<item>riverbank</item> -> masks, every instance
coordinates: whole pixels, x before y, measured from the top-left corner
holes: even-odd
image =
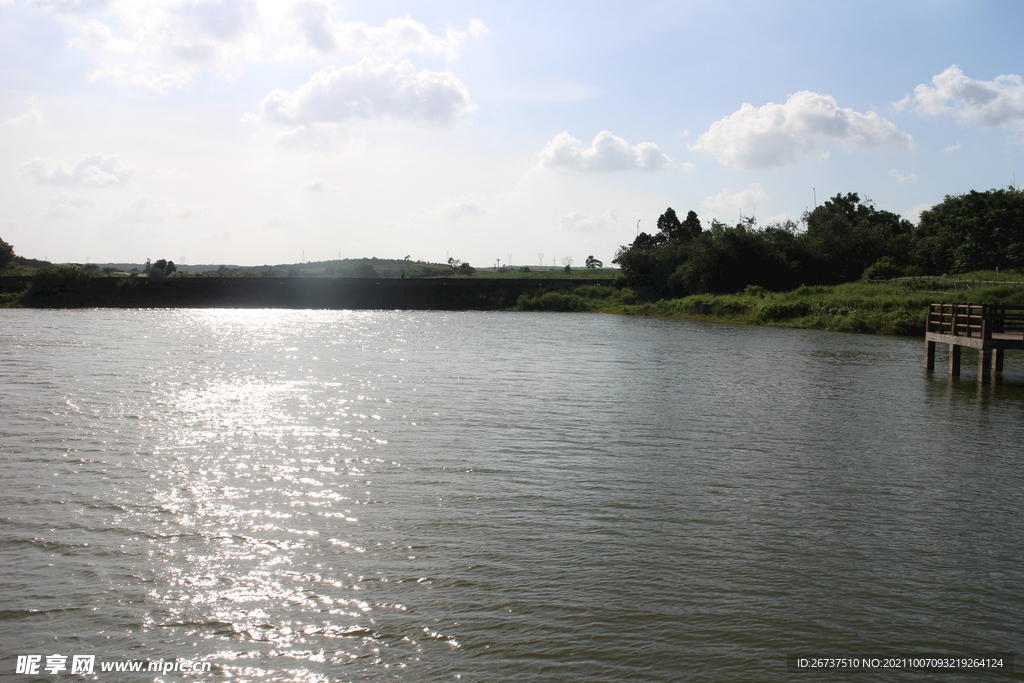
[[[0,278],[0,307],[57,308],[61,307],[260,308],[499,310],[600,313],[691,318],[748,324],[902,336],[923,336],[928,303],[940,302],[1024,304],[1024,275],[1014,272],[982,272],[953,277],[902,279],[878,282],[858,282],[832,286],[803,286],[788,292],[771,292],[755,286],[735,294],[706,294],[650,302],[641,300],[632,290],[615,288],[611,279],[448,278],[410,279],[363,278],[86,278],[82,279]]]
[[[0,277],[0,306],[39,308],[257,308],[469,310],[514,310],[521,299],[541,296],[587,285],[586,289],[612,289],[612,279],[566,278],[538,279],[514,278],[503,279],[477,278],[348,278],[252,277],[153,278],[149,277],[92,277],[73,269],[62,269],[53,273],[27,277]]]
[[[929,302],[940,302],[1024,304],[1024,276],[1015,272],[991,272],[983,271],[954,277],[932,278],[910,278],[880,282],[857,282],[831,286],[803,286],[789,292],[769,292],[759,287],[748,287],[742,294],[707,294],[649,302],[639,301],[631,290],[580,287],[567,291],[524,297],[517,302],[518,310],[582,311],[634,315],[649,315],[703,319],[748,324],[902,336],[923,336]]]

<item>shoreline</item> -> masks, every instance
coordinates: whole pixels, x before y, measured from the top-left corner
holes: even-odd
[[[697,294],[682,298],[645,301],[629,288],[617,288],[613,279],[455,278],[297,278],[293,277],[237,278],[115,278],[49,279],[26,277],[0,277],[0,306],[34,308],[262,308],[388,310],[494,310],[552,312],[584,312],[623,315],[668,317],[742,324],[923,338],[928,305],[933,302],[1024,304],[1024,283],[1018,273],[979,273],[958,277],[859,282],[828,286],[802,286],[788,292],[772,292],[753,286],[737,294]]]

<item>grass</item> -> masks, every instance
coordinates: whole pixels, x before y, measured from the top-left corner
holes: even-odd
[[[743,293],[714,295],[708,294],[649,302],[639,301],[633,291],[591,286],[566,291],[519,297],[517,310],[578,311],[707,319],[749,324],[903,336],[923,336],[928,303],[937,302],[1024,304],[1024,275],[1013,272],[989,272],[983,271],[952,277],[850,283],[833,286],[803,286],[789,292],[773,293],[758,287],[749,287]]]

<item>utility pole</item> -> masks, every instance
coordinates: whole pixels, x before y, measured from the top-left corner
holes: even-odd
[[[638,237],[639,233],[639,227],[641,220],[642,219],[638,219],[637,224],[637,232],[636,236]]]

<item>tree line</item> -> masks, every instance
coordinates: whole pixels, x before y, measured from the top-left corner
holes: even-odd
[[[830,285],[857,280],[962,273],[977,270],[1024,269],[1024,192],[1014,187],[945,197],[943,202],[922,213],[917,227],[893,212],[876,209],[869,200],[862,200],[857,193],[838,194],[800,217],[804,230],[793,220],[759,227],[751,216],[731,226],[714,219],[706,230],[693,210],[682,221],[671,207],[658,220],[656,234],[640,233],[632,244],[620,247],[613,262],[621,266],[622,283],[648,299],[704,293],[731,293],[753,285],[774,291],[786,291],[802,285]]]

